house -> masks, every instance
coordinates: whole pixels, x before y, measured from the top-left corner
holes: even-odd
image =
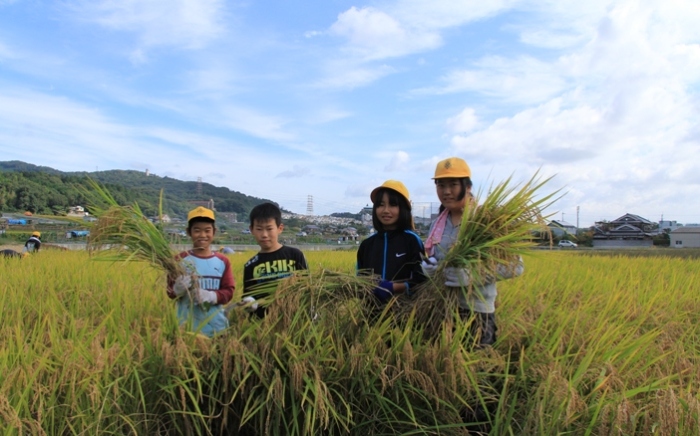
[[[674,230],[683,226],[683,224],[680,224],[675,221],[674,221],[663,220],[659,221],[659,226],[658,230],[660,231],[664,231],[669,232]]]
[[[79,206],[74,206],[69,208],[69,210],[67,214],[67,216],[74,217],[83,217],[87,215],[86,211],[85,211],[84,207],[77,205]]]
[[[163,215],[159,217],[155,217],[151,219],[152,222],[157,223],[161,222],[164,223],[171,223],[172,221],[172,219],[166,214]]]
[[[628,213],[610,222],[597,222],[593,227],[593,247],[599,248],[640,247],[649,247],[653,246],[652,236],[656,233],[657,224],[650,221],[640,216]]]
[[[572,224],[562,220],[552,220],[548,225],[551,232],[554,237],[561,237],[568,234],[569,235],[576,236],[577,232],[577,227]]]
[[[212,197],[208,200],[189,200],[188,203],[193,206],[195,207],[199,206],[207,208],[215,211],[214,201]]]
[[[319,226],[315,225],[305,225],[301,230],[306,233],[310,235],[313,234],[321,234],[321,231]]]
[[[690,226],[686,226],[682,227],[678,227],[670,232],[670,246],[677,248],[700,248],[700,227]]]

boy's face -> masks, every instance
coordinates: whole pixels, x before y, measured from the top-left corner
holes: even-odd
[[[282,233],[284,225],[282,223],[278,226],[273,218],[266,220],[255,220],[253,225],[250,226],[251,234],[255,237],[256,241],[261,248],[261,252],[266,252],[273,251],[279,248],[278,236]]]
[[[213,223],[203,222],[195,222],[188,231],[188,233],[192,240],[193,248],[198,249],[208,250],[213,241],[215,233],[215,229]]]

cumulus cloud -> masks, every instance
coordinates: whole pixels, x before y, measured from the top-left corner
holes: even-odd
[[[533,57],[493,58],[486,57],[474,64],[477,68],[454,71],[444,79],[449,84],[440,91],[455,93],[468,91],[482,96],[482,101],[517,102],[528,106],[492,120],[482,120],[482,128],[455,134],[455,117],[448,119],[447,131],[453,134],[451,142],[456,152],[479,166],[492,167],[497,173],[502,166],[531,172],[541,168],[547,174],[558,174],[555,181],[569,191],[559,206],[570,209],[579,204],[588,214],[589,221],[627,212],[650,215],[665,208],[681,211],[685,208],[682,197],[690,185],[700,186],[696,175],[700,170],[700,163],[693,157],[700,148],[700,141],[694,127],[700,112],[695,102],[700,75],[696,26],[691,26],[687,17],[681,20],[686,26],[677,26],[678,13],[669,13],[662,2],[643,8],[637,2],[620,2],[602,12],[584,43],[575,36],[578,46],[558,56],[539,59]],[[688,7],[688,13],[700,20],[700,8]],[[581,35],[586,35],[586,25],[580,24]]]
[[[340,38],[344,41],[340,51],[328,64],[344,63],[346,68],[329,68],[328,78],[320,82],[325,86],[352,88],[367,85],[386,75],[396,71],[394,67],[384,65],[380,68],[368,66],[368,63],[434,50],[442,46],[444,42],[441,31],[489,16],[510,7],[515,2],[508,0],[478,3],[468,2],[457,2],[450,0],[423,1],[419,0],[403,0],[387,3],[382,9],[370,6],[360,7],[354,6],[338,15],[337,19],[329,28],[326,34]],[[316,36],[323,32],[311,31],[305,33],[306,38]]]
[[[330,34],[343,37],[348,41],[345,49],[353,55],[365,60],[381,59],[400,56],[435,48],[441,44],[441,39],[438,34],[428,30],[413,28],[407,28],[395,19],[386,13],[371,7],[359,8],[353,7],[340,14],[337,21],[330,28]]]

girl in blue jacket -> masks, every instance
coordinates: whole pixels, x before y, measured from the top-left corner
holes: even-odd
[[[378,279],[377,286],[373,289],[373,294],[381,305],[385,304],[396,294],[410,295],[412,287],[425,280],[421,267],[421,257],[424,253],[423,243],[414,230],[409,193],[402,182],[394,180],[388,180],[371,192],[370,198],[373,204],[372,217],[375,232],[361,243],[357,253],[357,266],[358,274],[375,275]]]

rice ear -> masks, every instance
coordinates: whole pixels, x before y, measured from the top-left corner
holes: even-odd
[[[443,321],[455,316],[457,293],[444,287],[445,267],[467,268],[471,281],[461,289],[466,298],[479,286],[493,280],[509,268],[516,268],[522,256],[532,255],[531,248],[537,244],[534,240],[534,233],[550,233],[545,221],[549,216],[543,212],[561,198],[560,189],[542,196],[540,192],[553,177],[540,180],[538,170],[529,180],[521,184],[513,184],[511,175],[504,181],[490,187],[487,196],[480,190],[469,207],[465,208],[456,242],[446,254],[434,277],[417,287],[413,298],[407,299],[397,307],[397,314],[404,318],[415,312],[416,323],[422,323],[428,335],[436,335],[443,326]]]
[[[100,260],[125,261],[144,261],[160,269],[164,270],[171,279],[188,273],[183,265],[175,259],[174,254],[170,247],[170,243],[162,230],[146,217],[136,202],[130,205],[123,206],[118,204],[112,195],[103,187],[93,180],[89,179],[91,189],[85,193],[91,211],[97,217],[97,221],[92,225],[87,249]],[[159,214],[162,218],[163,189],[160,191]]]

